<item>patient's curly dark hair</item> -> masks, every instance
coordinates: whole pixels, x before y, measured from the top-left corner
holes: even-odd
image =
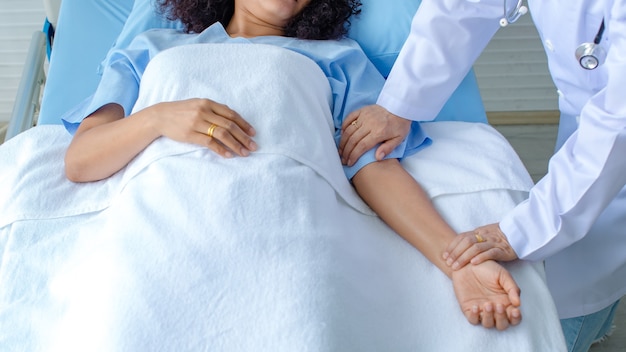
[[[338,39],[346,35],[350,24],[350,17],[359,13],[361,4],[360,0],[312,0],[284,29],[285,35],[291,37],[320,40],[331,39]],[[234,0],[157,0],[157,5],[161,13],[165,15],[169,20],[181,20],[187,33],[199,33],[216,22],[220,22],[226,28],[234,13]]]

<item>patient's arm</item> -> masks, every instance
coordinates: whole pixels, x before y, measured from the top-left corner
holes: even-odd
[[[482,312],[481,324],[486,327],[506,328],[510,324],[518,324],[521,318],[519,307],[519,289],[512,277],[503,267],[492,261],[486,262],[476,266],[467,266],[454,272],[445,262],[441,254],[449,243],[456,237],[456,233],[439,214],[432,204],[429,197],[411,175],[406,172],[397,159],[387,159],[382,161],[371,163],[362,168],[352,179],[358,193],[373,210],[393,229],[428,258],[435,265],[453,280],[456,294],[462,309],[469,321],[474,324],[478,323]]]
[[[161,103],[149,107],[124,118],[123,108],[115,103],[103,106],[83,121],[76,132],[65,156],[65,168],[67,177],[74,182],[84,182],[101,180],[110,176],[125,166],[154,140],[162,136],[178,141],[197,144],[206,146],[224,157],[232,157],[234,153],[241,156],[246,156],[257,148],[251,137],[255,134],[254,129],[234,111],[224,105],[205,99],[192,99],[180,101]],[[208,137],[207,132],[213,123],[218,126],[213,130],[213,137]]]

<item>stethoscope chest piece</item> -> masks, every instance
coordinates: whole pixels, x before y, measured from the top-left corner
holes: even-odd
[[[599,45],[605,28],[604,19],[603,19],[599,29],[595,37],[593,42],[587,42],[582,44],[576,49],[575,54],[577,60],[582,68],[589,70],[595,69],[605,61],[606,57],[606,52],[603,47]]]
[[[595,43],[582,43],[577,49],[575,53],[576,58],[580,64],[581,67],[588,70],[592,70],[596,68],[604,62],[606,58],[606,51],[602,47]]]

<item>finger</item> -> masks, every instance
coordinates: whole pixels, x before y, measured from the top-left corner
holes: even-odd
[[[232,158],[233,156],[232,152],[221,144],[220,142],[213,138],[207,137],[208,138],[206,142],[207,147],[219,155],[225,158]]]
[[[402,141],[402,139],[397,138],[393,138],[382,143],[377,149],[375,154],[376,158],[378,161],[383,160],[385,156],[390,154]]]
[[[364,152],[372,148],[367,146],[372,142],[370,140],[368,143],[369,130],[362,128],[358,128],[355,126],[354,128],[355,130],[352,135],[346,146],[346,148],[343,153],[346,165],[351,166],[355,164],[358,159],[362,156]]]
[[[450,255],[459,244],[464,237],[466,237],[467,232],[463,232],[465,233],[461,233],[454,238],[447,246],[442,255],[444,260],[449,259]]]
[[[486,242],[480,243],[475,242],[475,240],[471,240],[471,235],[467,241],[474,241],[474,243],[470,244],[468,248],[462,253],[457,258],[452,265],[452,269],[456,270],[466,265],[471,261],[473,265],[479,263],[474,261],[477,256],[485,254],[488,258],[492,256],[490,251],[494,248],[491,248],[491,244]]]
[[[509,271],[503,269],[500,273],[499,281],[500,285],[504,290],[506,292],[511,303],[514,307],[520,307],[521,303],[520,295],[521,291],[519,287],[515,281]]]
[[[225,158],[232,158],[233,156],[232,152],[226,148],[218,141],[214,138],[210,137],[205,133],[194,133],[190,138],[190,142],[199,145],[203,145],[207,147],[219,155]]]
[[[507,309],[507,315],[510,325],[514,326],[519,324],[521,322],[522,318],[521,311],[519,308],[512,306],[508,306]]]
[[[216,128],[213,132],[213,138],[217,138],[222,143],[236,153],[242,156],[248,156],[252,152],[258,149],[257,145],[250,136],[250,135],[243,131],[239,125],[233,121],[220,115],[219,115],[211,119],[215,121],[213,122],[220,128]]]
[[[496,329],[500,331],[507,329],[509,326],[509,322],[507,314],[505,307],[501,304],[497,304],[496,307],[494,316]]]
[[[458,249],[459,245],[464,241],[467,241],[468,238],[471,237],[475,238],[474,233],[476,231],[469,231],[467,232],[463,232],[459,234],[449,243],[444,252],[444,254],[447,256],[443,259],[447,259],[447,257],[453,255],[453,253],[463,252],[465,250]],[[458,255],[457,255],[452,259],[456,259]]]
[[[477,325],[481,323],[480,318],[480,312],[478,306],[474,305],[471,309],[466,309],[465,311],[465,315],[468,321],[473,325]]]
[[[481,314],[481,320],[483,327],[488,328],[492,328],[495,326],[494,315],[494,311],[492,303],[486,303],[484,307]]]
[[[354,111],[347,115],[342,124],[342,131],[348,130],[346,129],[350,126],[351,126],[354,121],[357,120],[360,115],[361,111],[362,110],[356,110],[358,111]]]
[[[244,119],[235,111],[229,108],[227,105],[223,104],[215,103],[212,107],[213,112],[218,115],[224,118],[233,122],[238,126],[241,131],[246,133],[248,136],[252,136],[256,135],[255,129]]]
[[[446,264],[449,266],[457,269],[462,267],[458,261],[462,254],[470,248],[476,241],[476,240],[473,234],[466,234],[468,233],[457,236],[453,241],[457,243],[452,250],[448,252],[448,257],[446,260]]]
[[[340,143],[339,151],[341,158],[342,164],[347,164],[348,158],[355,144],[357,144],[361,137],[355,136],[355,134],[358,130],[357,124],[357,120],[353,120],[352,123],[347,126],[342,132]]]
[[[501,260],[499,253],[500,253],[500,249],[498,248],[493,248],[493,247],[477,254],[472,258],[471,258],[470,262],[475,265],[482,263],[488,260]],[[474,245],[477,246],[479,245]]]
[[[257,148],[256,143],[246,134],[232,121],[225,119],[219,119],[215,123],[216,127],[212,130],[212,138],[217,140],[222,144],[240,156],[248,156],[251,151],[255,151]],[[209,128],[214,124],[210,124],[205,133],[207,133]]]
[[[357,120],[360,114],[360,109],[351,113],[347,116],[343,122],[342,127],[342,131],[340,140],[339,147],[340,156],[343,156],[346,146],[349,141],[352,134],[356,129],[350,129],[347,127],[352,126],[353,122]]]

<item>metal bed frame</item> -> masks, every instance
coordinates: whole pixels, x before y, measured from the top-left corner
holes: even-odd
[[[13,108],[7,128],[4,139],[6,141],[18,134],[34,126],[37,122],[37,116],[41,103],[41,94],[46,81],[45,64],[50,55],[54,36],[54,30],[58,16],[60,6],[62,0],[43,0],[46,16],[42,30],[35,31],[32,35],[16,96]]]

